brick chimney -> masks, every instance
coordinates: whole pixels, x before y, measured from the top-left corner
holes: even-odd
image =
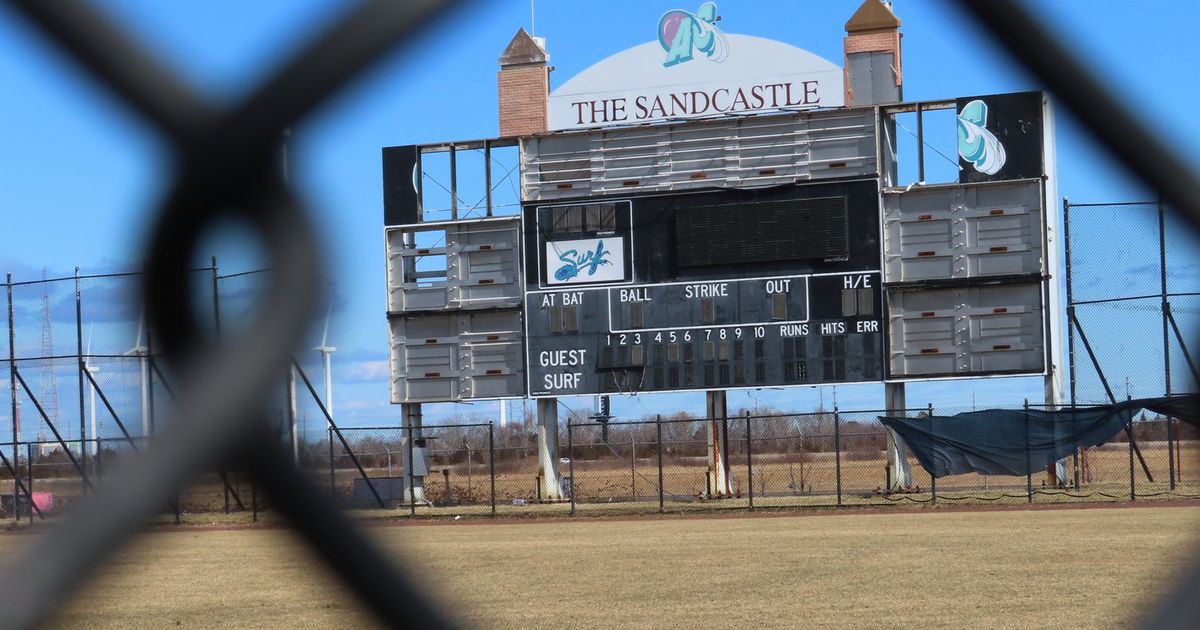
[[[845,25],[847,35],[844,40],[845,57],[844,62],[845,104],[858,106],[899,102],[903,99],[902,89],[900,21],[891,10],[891,3],[880,0],[865,0]]]
[[[549,68],[547,64],[549,57],[545,50],[544,39],[533,37],[522,28],[517,33],[499,58],[500,70],[498,75],[499,125],[501,136],[524,136],[548,131]]]

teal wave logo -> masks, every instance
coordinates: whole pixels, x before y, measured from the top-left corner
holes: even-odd
[[[662,66],[670,67],[693,59],[696,51],[703,53],[710,61],[721,62],[728,56],[728,42],[725,36],[714,24],[720,19],[715,2],[703,2],[695,13],[677,9],[666,12],[660,19],[658,27],[658,39],[667,56]]]
[[[1007,156],[1003,145],[986,126],[988,108],[985,102],[977,99],[967,103],[957,115],[958,153],[964,161],[970,162],[977,171],[989,175],[994,175],[1002,169],[1006,162]]]

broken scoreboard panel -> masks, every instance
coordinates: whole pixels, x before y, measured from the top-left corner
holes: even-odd
[[[525,322],[528,394],[536,397],[883,381],[886,350],[881,292],[878,182],[870,179],[756,189],[596,198],[556,203],[532,203],[524,206]]]

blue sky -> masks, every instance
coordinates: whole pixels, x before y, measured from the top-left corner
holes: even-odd
[[[380,64],[294,130],[290,151],[293,183],[309,201],[324,242],[335,299],[328,341],[335,346],[336,406],[345,424],[396,423],[399,409],[388,405],[382,207],[379,150],[381,146],[497,136],[496,59],[519,27],[531,28],[529,2],[472,2]],[[80,266],[85,273],[136,268],[150,218],[171,170],[164,146],[152,132],[6,8],[0,11],[0,73],[7,95],[0,102],[0,272],[12,271],[16,280],[36,279],[45,266],[52,275]],[[104,0],[98,3],[199,89],[224,102],[234,100],[349,5],[326,0],[180,3],[142,0]],[[1187,79],[1200,64],[1200,50],[1189,27],[1199,10],[1190,2],[1038,1],[1034,8],[1089,57],[1110,88],[1180,149],[1200,142],[1200,128],[1191,122],[1199,84]],[[905,98],[913,100],[1036,89],[1037,85],[1013,66],[947,3],[930,0],[897,0],[894,9],[903,22]],[[554,87],[605,56],[653,39],[659,15],[672,8],[695,9],[691,0],[613,0],[600,5],[569,0],[539,0],[534,34],[547,38]],[[725,0],[719,2],[723,31],[782,40],[841,64],[843,26],[860,0],[814,2]],[[1149,197],[1112,165],[1062,112],[1058,128],[1060,192],[1075,201],[1143,199]],[[909,386],[909,403],[944,405],[1017,401],[1040,396],[1040,379],[993,379],[981,382]],[[799,410],[832,403],[832,388],[731,393],[730,407],[769,406]],[[615,399],[613,412],[625,417],[680,410],[703,412],[702,394]],[[207,247],[227,273],[259,265],[252,242],[232,231],[214,233]],[[881,405],[881,386],[838,387],[838,403],[844,408]],[[430,407],[430,416],[494,415],[495,404]],[[567,400],[572,407],[587,408],[589,400]]]

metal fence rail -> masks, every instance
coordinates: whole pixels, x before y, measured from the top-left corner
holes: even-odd
[[[671,512],[950,503],[1049,503],[1200,498],[1200,430],[1172,419],[1143,413],[1106,445],[1079,450],[1064,462],[1064,468],[1015,477],[963,474],[934,479],[922,469],[914,455],[907,455],[912,483],[888,488],[889,479],[897,478],[887,457],[889,434],[877,420],[884,411],[835,409],[813,413],[727,417],[728,439],[723,449],[732,485],[729,493],[715,493],[712,483],[713,468],[705,418],[672,417],[601,423],[572,421],[561,423],[556,452],[564,500],[547,500],[541,496],[535,432],[523,426],[484,424],[342,428],[348,449],[338,442],[327,459],[328,438],[305,445],[305,467],[316,472],[328,467],[327,481],[337,504],[348,509],[377,509],[350,453],[385,496],[384,515],[424,517]],[[912,418],[961,413],[972,409],[923,407],[906,412]],[[409,441],[418,447],[416,470],[410,469]]]

